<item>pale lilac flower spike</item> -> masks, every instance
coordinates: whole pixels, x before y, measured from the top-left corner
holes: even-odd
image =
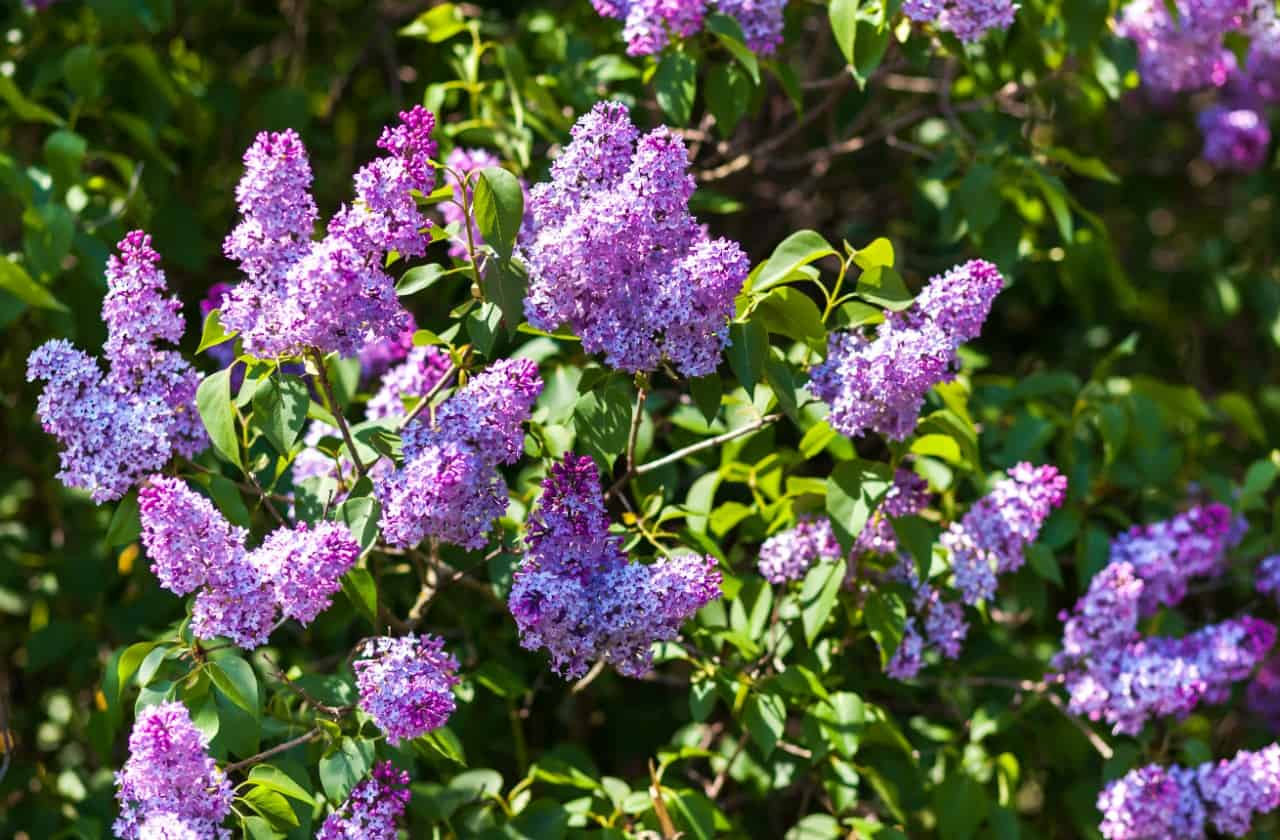
[[[1011,0],[903,0],[902,11],[907,17],[919,22],[936,22],[939,29],[952,33],[962,41],[971,42],[979,40],[991,30],[1006,30],[1012,25],[1018,6]]]
[[[763,55],[772,55],[782,42],[784,0],[592,0],[594,8],[602,17],[624,20],[623,37],[628,46],[629,55],[649,55],[662,51],[673,38],[686,38],[701,30],[707,13],[716,12],[735,18],[742,29],[747,47]]]
[[[958,367],[957,348],[963,343],[977,337],[990,311],[993,300],[1003,288],[1003,279],[993,264],[976,259],[931,279],[912,306],[901,312],[889,312],[870,340],[859,330],[836,331],[829,334],[827,359],[811,370],[809,389],[831,409],[827,421],[838,431],[850,437],[861,437],[871,430],[894,440],[903,440],[913,431],[926,394],[934,385],[954,379]]]
[[[570,144],[552,166],[552,181],[532,187],[529,204],[533,229],[520,246],[530,276],[524,311],[532,326],[549,331],[568,325],[582,340],[586,352],[603,352],[608,365],[629,372],[655,370],[665,357],[682,375],[697,376],[713,373],[727,344],[734,299],[746,277],[750,262],[735,241],[711,238],[687,209],[694,187],[684,142],[664,126],[640,137],[625,104],[601,101],[574,126]]]
[[[397,769],[391,762],[384,762],[375,766],[371,775],[355,786],[341,806],[328,816],[316,836],[316,840],[397,840],[397,822],[402,815],[410,799],[408,773]]]
[[[652,643],[677,638],[681,624],[697,610],[720,595],[721,577],[713,558],[688,555],[659,560],[653,564],[629,563],[617,537],[608,533],[608,522],[595,465],[591,458],[569,455],[563,463],[554,465],[545,481],[539,506],[531,516],[526,537],[527,552],[515,574],[509,605],[525,649],[547,648],[553,670],[566,679],[580,678],[596,661],[608,661],[623,676],[641,677],[652,668]]]
[[[109,289],[101,311],[109,333],[104,347],[107,369],[105,376],[97,361],[61,338],[47,341],[28,356],[27,381],[46,380],[36,408],[44,429],[61,443],[59,477],[66,486],[86,490],[98,504],[120,498],[147,475],[162,468],[175,455],[191,458],[205,447],[208,441],[194,404],[200,376],[178,351],[163,346],[178,342],[183,331],[179,300],[166,296],[165,277],[148,235],[135,230],[118,243],[119,254],[109,257],[106,274]]]
[[[150,838],[198,838],[202,840],[228,840],[231,834],[220,825],[231,812],[233,794],[230,783],[207,752],[207,740],[194,725],[185,706],[177,701],[142,708],[129,737],[129,758],[115,777],[117,799],[121,806],[121,812],[113,827],[114,834],[122,840],[146,840]]]
[[[421,636],[379,637],[365,641],[361,648],[361,658],[354,663],[361,708],[370,715],[392,745],[418,737],[445,724],[457,705],[451,690],[459,681],[456,672],[459,664],[452,655],[443,651],[443,638],[425,634]]]

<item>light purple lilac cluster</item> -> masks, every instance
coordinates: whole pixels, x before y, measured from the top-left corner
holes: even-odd
[[[1180,638],[1142,636],[1137,625],[1144,612],[1146,582],[1129,561],[1113,561],[1097,574],[1071,614],[1064,613],[1063,647],[1050,664],[1069,693],[1069,710],[1094,720],[1105,719],[1117,734],[1138,734],[1149,718],[1170,715],[1185,716],[1201,702],[1218,703],[1228,699],[1231,683],[1247,679],[1275,642],[1276,630],[1272,624],[1247,616],[1209,625]]]
[[[316,840],[395,840],[398,836],[396,825],[410,800],[409,774],[400,770],[388,761],[376,765],[370,776],[355,786],[341,806],[328,816],[316,836]]]
[[[1246,691],[1246,705],[1249,711],[1265,721],[1272,730],[1280,730],[1280,655],[1274,653],[1265,660],[1252,679]]]
[[[185,706],[175,701],[142,708],[129,737],[129,757],[122,769],[115,774],[116,796],[122,811],[112,827],[115,836],[124,840],[147,840],[151,838],[194,838],[198,840],[229,840],[231,833],[220,826],[230,813],[233,796],[231,785],[207,752],[207,739],[194,725]]]
[[[1144,583],[1139,613],[1144,617],[1152,615],[1163,606],[1173,606],[1185,598],[1188,582],[1195,577],[1215,577],[1223,571],[1227,552],[1238,544],[1247,525],[1243,517],[1235,517],[1226,505],[1211,503],[1193,507],[1166,520],[1151,524],[1134,526],[1113,540],[1110,551],[1110,563],[1126,562],[1132,565],[1135,576]]]
[[[550,332],[567,323],[582,340],[586,352],[604,352],[608,365],[630,372],[654,370],[665,356],[684,376],[700,376],[714,372],[727,342],[734,299],[748,274],[749,260],[735,241],[711,238],[687,209],[694,185],[683,140],[663,126],[640,137],[625,104],[601,101],[572,130],[573,139],[552,167],[552,181],[534,186],[529,203],[534,229],[520,247],[530,276],[524,311],[531,325]]]
[[[248,650],[265,643],[280,613],[307,625],[329,606],[342,576],[357,560],[361,548],[344,524],[323,521],[312,527],[300,522],[292,529],[283,527],[270,534],[256,550],[246,549],[247,531],[229,523],[212,504],[175,477],[153,476],[138,493],[143,542],[160,585],[180,596],[196,592],[192,621],[193,634],[202,639],[224,636]]]
[[[927,391],[938,383],[953,380],[958,367],[957,349],[962,343],[977,337],[1004,282],[994,264],[974,259],[930,280],[911,307],[901,312],[889,312],[870,341],[860,330],[836,331],[829,336],[827,358],[811,370],[809,389],[830,408],[829,422],[838,432],[857,438],[872,430],[894,440],[904,440],[913,430]]]
[[[535,363],[527,359],[508,359],[495,362],[439,407],[433,422],[421,415],[402,432],[404,465],[375,484],[382,507],[381,523],[385,540],[392,545],[409,548],[430,536],[471,549],[484,547],[493,522],[505,512],[508,502],[506,484],[497,466],[516,462],[521,455],[524,436],[523,427],[543,386]]]
[[[1257,751],[1240,750],[1234,757],[1189,768],[1175,765],[1166,768],[1153,764],[1138,768],[1108,784],[1100,794],[1097,804],[1103,818],[1099,828],[1105,840],[1203,840],[1209,827],[1222,834],[1239,837],[1248,833],[1255,817],[1280,807],[1280,744],[1273,744]]]
[[[372,717],[391,745],[397,745],[403,740],[411,740],[444,725],[457,706],[451,689],[460,681],[456,674],[458,661],[443,650],[444,639],[425,634],[420,636],[380,637],[366,640],[354,665],[361,708]]]
[[[1024,564],[1026,548],[1034,542],[1050,513],[1062,504],[1066,495],[1067,479],[1052,465],[1035,466],[1022,461],[1010,470],[1007,477],[998,481],[992,491],[977,501],[959,522],[951,524],[941,537],[941,543],[950,552],[956,585],[966,603],[975,604],[992,596],[995,592],[998,576],[1015,571]]]
[[[400,333],[379,338],[366,344],[360,351],[358,355],[361,366],[361,382],[369,382],[382,376],[394,365],[406,359],[414,347],[412,339],[418,327],[412,314],[406,312],[406,326]]]
[[[1165,0],[1137,0],[1126,6],[1117,24],[1118,33],[1133,40],[1138,48],[1140,70],[1144,85],[1159,97],[1208,88],[1219,91],[1219,101],[1203,110],[1197,119],[1204,137],[1203,157],[1218,168],[1250,173],[1265,163],[1271,135],[1265,116],[1265,106],[1280,101],[1280,26],[1271,0],[1175,0],[1176,17]],[[1241,69],[1235,55],[1224,41],[1231,34],[1247,37],[1251,42],[1245,67]]]
[[[793,527],[770,536],[761,546],[758,557],[758,568],[762,576],[771,583],[778,584],[800,579],[815,562],[837,562],[844,555],[827,518],[804,517]],[[909,470],[898,469],[890,488],[857,537],[849,557],[855,557],[868,553],[891,555],[897,553],[898,545],[891,523],[893,519],[917,513],[928,504],[927,481]]]
[[[890,572],[890,579],[907,585],[913,593],[911,605],[914,612],[908,617],[900,643],[886,666],[885,672],[894,679],[903,680],[914,678],[923,666],[924,655],[928,649],[937,649],[943,657],[953,659],[958,657],[969,629],[962,604],[944,599],[940,591],[921,579],[913,559],[905,553],[900,553],[897,565]]]
[[[903,0],[902,11],[907,17],[916,22],[934,22],[941,31],[950,32],[963,42],[976,42],[993,29],[1006,30],[1013,24],[1018,6],[1011,0]]]
[[[783,42],[785,0],[592,0],[593,6],[601,16],[624,21],[623,37],[628,46],[627,51],[632,56],[649,55],[662,51],[673,39],[687,38],[701,30],[708,14],[718,12],[736,20],[742,29],[747,47],[763,55],[772,55]]]
[[[591,458],[568,455],[563,463],[554,465],[544,482],[540,503],[529,519],[525,556],[515,574],[508,604],[518,627],[522,646],[529,650],[548,649],[553,670],[568,680],[578,678],[596,661],[608,661],[623,676],[639,677],[651,670],[653,642],[675,639],[683,622],[720,594],[721,577],[713,558],[688,555],[664,558],[649,565],[629,562],[617,535],[611,535],[596,467]]]
[[[428,239],[421,231],[430,223],[418,209],[413,193],[430,194],[436,180],[429,158],[435,153],[434,116],[420,106],[400,114],[400,123],[385,129],[377,144],[388,154],[365,165],[354,177],[357,202],[341,207],[329,221],[325,238],[311,239],[319,213],[310,192],[312,173],[302,141],[294,131],[262,132],[244,156],[245,172],[237,188],[237,202],[242,220],[223,243],[226,255],[239,263],[247,278],[228,292],[222,311],[223,326],[240,334],[246,350],[258,356],[300,355],[308,349],[354,355],[370,342],[399,335],[408,327],[408,316],[396,297],[393,279],[383,269],[388,251],[411,257],[424,255]]]
[[[1261,561],[1256,572],[1255,581],[1256,590],[1260,593],[1270,595],[1280,601],[1280,555],[1272,555]]]
[[[66,486],[87,490],[94,501],[100,503],[120,498],[146,475],[161,468],[175,455],[192,457],[206,446],[207,438],[195,407],[195,393],[201,377],[176,349],[163,349],[164,344],[177,344],[184,330],[180,301],[168,295],[165,278],[148,234],[133,230],[118,245],[119,254],[109,257],[106,274],[109,289],[101,309],[109,333],[103,349],[109,371],[104,375],[97,361],[62,338],[49,341],[29,354],[27,381],[46,381],[36,408],[44,429],[62,444],[60,478]]]

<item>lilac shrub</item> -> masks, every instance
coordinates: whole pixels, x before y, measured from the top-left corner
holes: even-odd
[[[707,14],[718,13],[732,17],[741,28],[747,47],[762,55],[772,55],[781,44],[784,23],[783,16],[786,0],[592,0],[592,5],[601,16],[624,21],[623,35],[629,55],[640,56],[661,52],[674,39],[687,38],[702,30]]]

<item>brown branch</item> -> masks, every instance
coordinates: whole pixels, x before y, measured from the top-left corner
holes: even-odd
[[[322,734],[318,727],[310,730],[302,735],[282,743],[243,760],[229,765],[223,768],[223,772],[228,775],[235,771],[260,763],[274,756],[315,739]]]
[[[359,475],[363,477],[367,475],[367,469],[360,459],[353,439],[339,404],[334,394],[327,372],[322,354],[314,348],[309,352],[317,369],[317,379],[328,404],[329,409],[337,424],[350,455]]]

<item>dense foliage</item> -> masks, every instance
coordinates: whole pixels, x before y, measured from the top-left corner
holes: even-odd
[[[1275,171],[1268,118],[1280,99],[1280,22],[1270,0],[585,0],[509,3],[28,0],[5,7],[0,100],[0,835],[25,838],[764,837],[1199,838],[1280,832],[1280,615],[1280,453],[1267,445],[1280,428],[1280,279],[1272,263]]]

